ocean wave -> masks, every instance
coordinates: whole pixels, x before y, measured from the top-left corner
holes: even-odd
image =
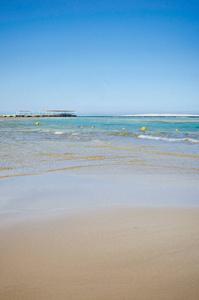
[[[64,133],[65,132],[58,131],[54,132],[55,135],[59,135],[64,134]]]
[[[121,117],[199,117],[199,115],[197,114],[134,114],[130,115],[121,115]]]
[[[54,132],[53,133],[53,134],[58,135],[63,135],[61,134],[76,136],[80,135],[80,133],[75,133],[64,131],[56,131]]]
[[[173,142],[179,142],[184,141],[192,143],[199,143],[199,140],[191,138],[172,138],[160,137],[154,136],[144,135],[140,135],[137,137],[144,139],[160,140],[168,141]]]

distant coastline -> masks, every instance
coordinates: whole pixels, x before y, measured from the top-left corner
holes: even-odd
[[[133,114],[131,115],[119,115],[122,117],[199,117],[199,114]]]

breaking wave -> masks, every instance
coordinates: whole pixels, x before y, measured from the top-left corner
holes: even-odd
[[[193,143],[199,143],[199,140],[191,138],[172,138],[160,137],[154,136],[144,135],[140,135],[137,137],[144,139],[160,140],[162,140],[172,142],[179,142],[183,141]]]

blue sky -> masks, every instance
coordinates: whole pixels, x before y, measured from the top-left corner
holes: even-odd
[[[76,110],[78,115],[110,115],[144,113],[199,113],[199,6],[198,1],[140,1],[108,1],[59,0],[40,1],[36,0],[28,1],[10,1],[0,0],[0,90],[1,112],[13,112],[17,110],[70,109]]]

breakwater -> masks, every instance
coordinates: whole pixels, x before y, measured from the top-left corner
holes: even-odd
[[[44,118],[49,117],[47,118],[52,117],[76,117],[76,115],[72,114],[65,115],[63,114],[46,115],[45,114],[43,115],[44,114],[40,115],[42,114],[34,115],[25,115],[19,114],[21,115],[0,115],[0,118],[13,118],[11,117],[16,118]]]
[[[56,110],[48,110],[37,113],[32,113],[28,111],[19,111],[15,113],[17,114],[6,114],[0,115],[0,118],[40,118],[65,117],[76,117],[76,112],[74,111],[70,111],[60,110],[62,111]]]

